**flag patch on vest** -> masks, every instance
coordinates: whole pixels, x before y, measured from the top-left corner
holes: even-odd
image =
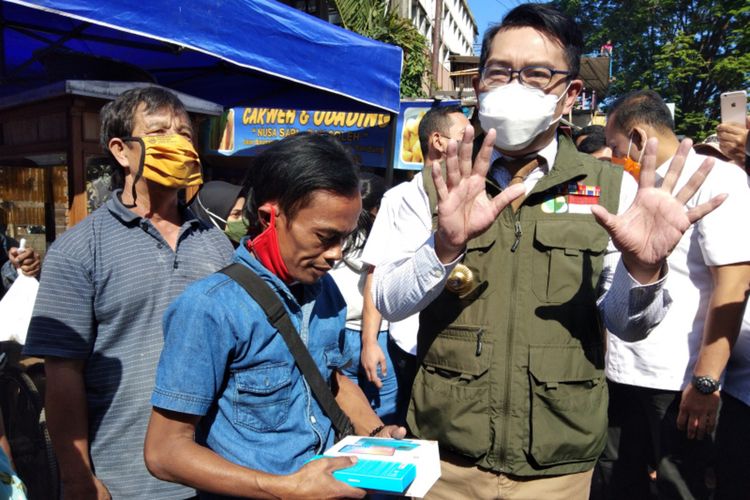
[[[557,186],[557,191],[554,196],[542,203],[541,208],[544,213],[562,213],[591,214],[591,205],[597,205],[601,194],[601,190],[600,186],[590,186],[580,183],[568,183],[570,184]]]

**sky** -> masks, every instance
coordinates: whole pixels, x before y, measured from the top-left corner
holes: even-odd
[[[479,34],[475,42],[475,55],[479,55],[482,37],[485,30],[489,25],[500,22],[503,16],[514,7],[522,3],[529,1],[539,2],[539,0],[466,0],[477,24]]]

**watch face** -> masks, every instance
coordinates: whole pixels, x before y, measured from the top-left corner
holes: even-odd
[[[698,391],[704,394],[710,394],[718,390],[719,386],[718,382],[710,377],[706,376],[701,376],[699,377],[694,377],[693,384]]]

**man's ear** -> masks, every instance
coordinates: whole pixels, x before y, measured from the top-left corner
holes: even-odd
[[[258,220],[261,227],[264,231],[268,227],[271,217],[272,212],[275,218],[278,214],[278,204],[275,202],[264,202],[257,210]]]
[[[431,145],[434,150],[438,151],[441,155],[445,153],[445,148],[441,148],[440,142],[441,134],[438,132],[432,132],[429,136],[429,140]]]
[[[127,168],[131,166],[128,158],[125,152],[127,148],[126,143],[119,138],[111,138],[108,143],[108,148],[110,152],[117,162],[123,167]]]
[[[632,133],[633,146],[635,146],[639,151],[643,151],[646,142],[648,138],[648,134],[646,130],[642,127],[637,126],[633,128]]]
[[[571,111],[576,101],[577,96],[580,94],[583,88],[583,81],[579,79],[575,79],[571,81],[563,98],[564,105],[563,106],[563,114],[569,114]]]

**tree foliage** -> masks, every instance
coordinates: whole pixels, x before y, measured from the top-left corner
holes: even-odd
[[[746,0],[637,0],[622,2],[607,0],[559,0],[552,2],[576,19],[583,30],[587,51],[598,52],[598,47],[610,38],[613,43],[613,80],[608,95],[615,97],[631,90],[651,88],[659,92],[666,101],[675,103],[677,132],[700,140],[714,130],[719,120],[719,94],[725,91],[750,88],[750,2]]]
[[[388,0],[334,0],[344,27],[367,37],[386,43],[399,46],[403,51],[402,72],[400,86],[401,95],[405,97],[425,97],[423,84],[425,75],[429,75],[429,54],[426,39],[409,20],[401,17],[390,9]]]

